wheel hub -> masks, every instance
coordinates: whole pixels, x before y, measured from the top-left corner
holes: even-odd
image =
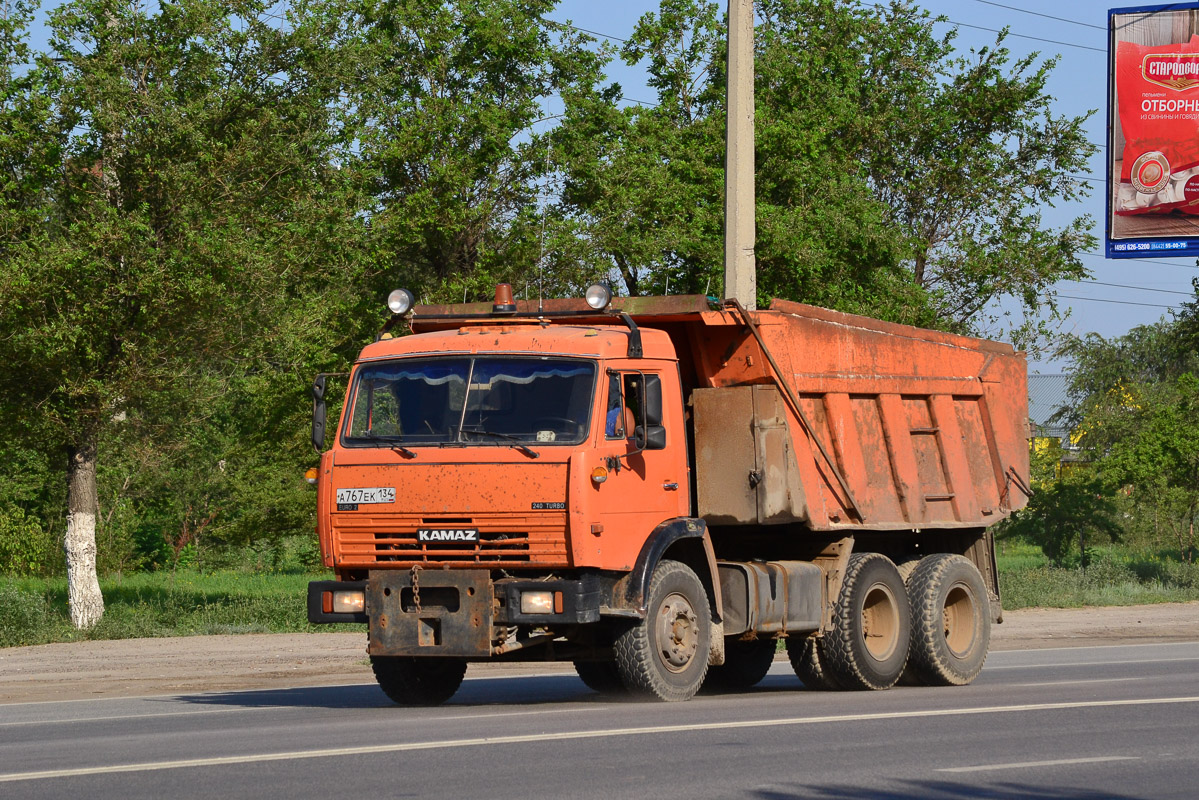
[[[691,664],[697,652],[699,639],[698,616],[689,601],[679,593],[673,593],[663,600],[656,622],[656,636],[660,656],[667,669],[673,672],[681,672]]]
[[[889,587],[880,583],[871,586],[866,593],[862,613],[862,624],[864,643],[871,656],[881,661],[888,659],[896,649],[899,636],[899,621],[898,604]]]
[[[951,653],[958,658],[964,658],[974,646],[975,636],[975,618],[978,613],[977,604],[973,595],[968,586],[960,583],[952,586],[947,594],[942,613],[943,629],[947,645]]]

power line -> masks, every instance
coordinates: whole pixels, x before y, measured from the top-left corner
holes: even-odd
[[[1040,17],[1069,23],[1106,31],[1106,27],[1063,17],[1059,17],[1021,8],[987,0],[974,0],[977,2],[988,5]]]
[[[1013,37],[1054,44],[1107,54],[1106,48],[1100,48],[1068,42],[1033,36],[956,21],[945,17],[944,21],[954,26],[970,28],[998,34],[1005,34]],[[870,3],[874,8],[886,9],[886,7],[876,3]]]
[[[1090,284],[1118,288],[1152,292],[1179,295],[1190,297],[1193,293],[1174,290],[1170,290],[1112,283],[1095,280],[1081,280],[1069,279],[1067,282],[1083,284]]]
[[[561,27],[603,38],[622,43],[626,43],[630,40],[599,32],[579,27],[569,24],[546,18],[542,18],[544,22]]]
[[[1138,302],[1085,297],[1057,294],[1056,297],[1061,298],[1084,301],[1101,302],[1137,306],[1167,309],[1173,309],[1175,306],[1157,304],[1143,303]]]
[[[1193,269],[1199,268],[1193,264],[1181,264],[1167,261],[1139,258],[1132,258],[1128,259],[1119,259],[1122,261],[1134,261],[1164,266],[1169,266]],[[1094,253],[1080,250],[1080,254],[1105,259],[1108,257],[1101,253]]]
[[[1099,48],[1068,42],[1026,35],[1007,31],[1006,34],[1013,37],[1054,44],[1098,52],[1106,54],[1107,52],[1106,48]],[[996,33],[1006,33],[1003,30],[954,21],[946,18],[946,22],[955,26],[971,28]]]

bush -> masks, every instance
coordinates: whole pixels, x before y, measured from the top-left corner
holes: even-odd
[[[21,507],[0,508],[0,574],[19,576],[45,575],[51,573],[56,557],[60,551],[52,535],[35,520],[27,516]]]
[[[0,647],[7,647],[34,644],[42,641],[51,625],[48,605],[44,596],[20,588],[14,585],[0,585]]]

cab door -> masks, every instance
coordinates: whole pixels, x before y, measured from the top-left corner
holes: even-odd
[[[604,426],[597,451],[599,463],[607,468],[607,478],[599,487],[595,511],[600,521],[603,561],[608,569],[631,569],[647,537],[661,522],[690,513],[689,477],[680,383],[676,363],[637,360],[611,367],[604,377]]]

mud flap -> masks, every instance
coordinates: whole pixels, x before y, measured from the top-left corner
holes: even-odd
[[[724,664],[726,659],[724,628],[724,622],[713,622],[710,627],[711,631],[709,643],[709,656],[708,660],[709,666],[719,666]]]
[[[488,570],[437,570],[385,571],[371,571],[368,583],[366,601],[369,618],[369,654],[376,656],[486,657],[491,655],[492,607],[493,588]]]

